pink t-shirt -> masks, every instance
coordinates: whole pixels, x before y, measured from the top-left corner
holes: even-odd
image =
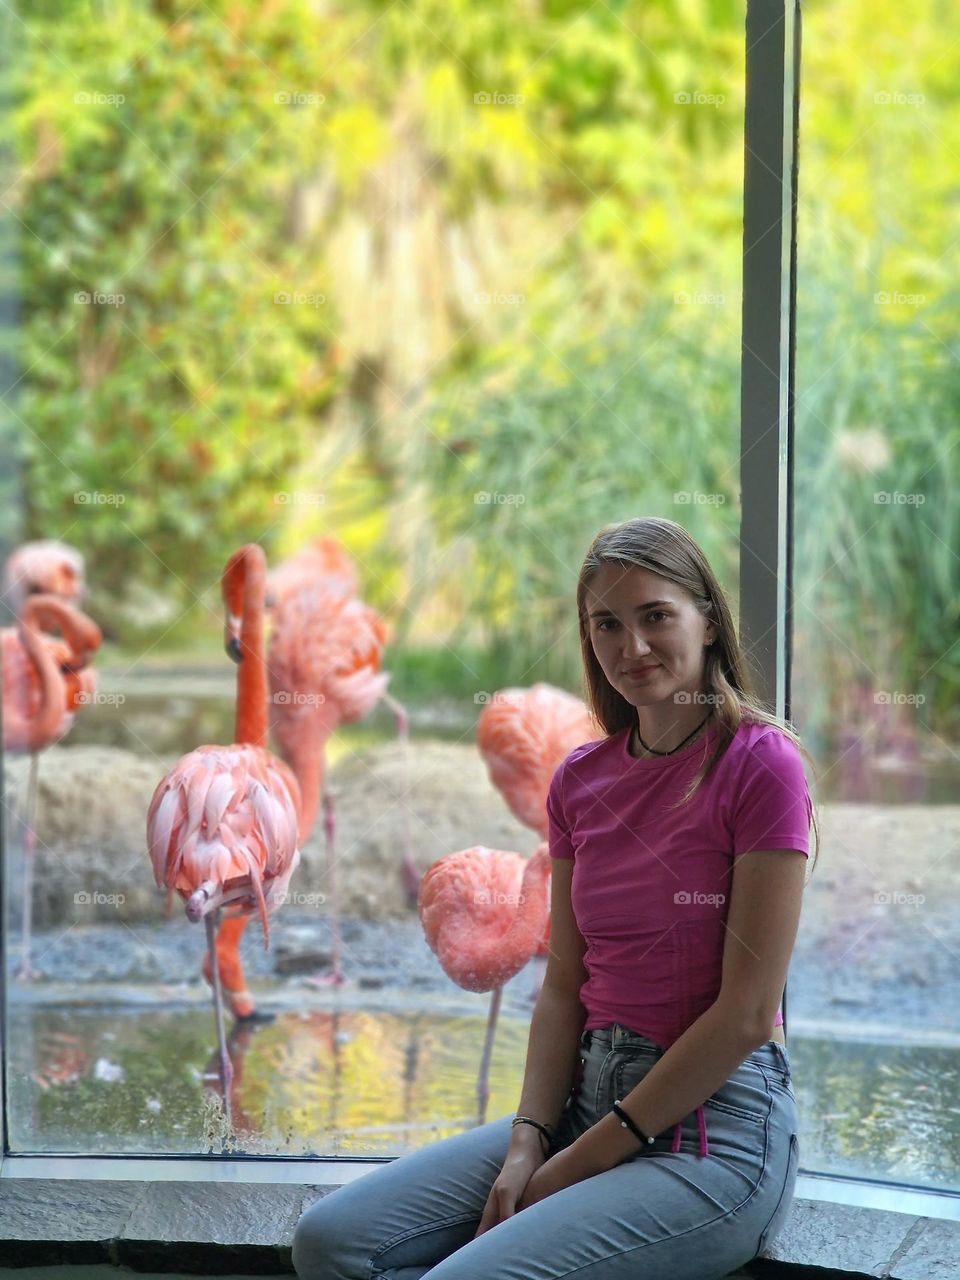
[[[722,957],[734,859],[741,853],[771,849],[796,849],[807,856],[812,807],[801,754],[792,741],[776,728],[743,720],[721,760],[688,804],[668,814],[665,807],[680,797],[715,743],[717,727],[674,756],[634,758],[628,752],[630,728],[575,748],[555,771],[547,798],[550,856],[573,859],[572,908],[586,947],[584,963],[588,976],[579,993],[587,1013],[584,1030],[620,1023],[667,1047],[716,1000],[721,984]]]

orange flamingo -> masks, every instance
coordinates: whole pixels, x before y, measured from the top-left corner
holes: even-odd
[[[81,553],[68,544],[55,540],[38,540],[22,544],[11,553],[5,564],[3,590],[9,606],[15,614],[19,614],[24,600],[31,594],[54,594],[77,606],[83,599],[86,591],[84,563]]]
[[[303,802],[300,825],[301,846],[311,833],[322,799],[328,879],[331,901],[332,973],[312,980],[319,984],[342,984],[340,917],[336,874],[334,805],[324,786],[326,741],[339,725],[361,720],[381,699],[392,708],[405,753],[409,748],[408,718],[405,709],[386,691],[390,676],[379,669],[388,629],[380,614],[353,595],[352,563],[334,539],[322,539],[323,551],[311,550],[298,559],[302,576],[297,583],[292,568],[285,577],[283,593],[277,599],[268,661],[274,734],[280,755],[292,766],[300,785]],[[409,900],[415,904],[420,878],[412,858],[408,808],[401,802],[405,882]],[[329,568],[329,576],[323,576],[321,566]]]
[[[575,747],[600,735],[599,729],[584,702],[566,691],[539,681],[529,688],[509,688],[498,691],[480,714],[477,727],[477,746],[486,764],[491,782],[498,788],[515,817],[546,840],[548,832],[546,798],[553,775],[560,764]],[[549,923],[542,944],[537,953],[538,969],[530,999],[536,1001],[545,973],[544,959],[549,948]]]
[[[185,901],[188,918],[205,922],[208,949],[203,972],[213,988],[224,1100],[228,1115],[231,1068],[224,1034],[221,977],[233,1013],[240,1018],[253,1016],[254,1008],[238,953],[238,941],[251,915],[259,913],[266,947],[269,942],[268,914],[282,901],[300,857],[297,838],[300,792],[293,772],[267,749],[267,686],[263,641],[266,559],[258,544],[247,544],[231,556],[222,575],[227,653],[238,663],[235,743],[229,746],[204,745],[181,757],[155,790],[147,816],[147,840],[157,886],[176,890]],[[225,917],[217,932],[221,911]]]
[[[39,976],[30,963],[33,898],[33,883],[39,764],[38,753],[62,739],[73,725],[76,708],[90,698],[95,688],[95,676],[87,667],[102,640],[100,630],[90,618],[58,596],[47,594],[26,595],[17,625],[1,630],[3,665],[3,749],[30,753],[24,825],[24,873],[21,960],[14,976],[26,980]],[[62,639],[45,633],[59,628]]]
[[[425,936],[446,974],[462,988],[475,992],[493,991],[477,1085],[479,1123],[483,1125],[489,1093],[488,1074],[503,985],[523,968],[541,945],[548,923],[550,862],[547,842],[542,842],[528,861],[516,853],[476,846],[446,855],[428,867],[420,886],[419,913]]]

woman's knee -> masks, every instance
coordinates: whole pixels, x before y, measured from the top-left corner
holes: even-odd
[[[338,1212],[337,1193],[344,1188],[338,1188],[325,1195],[302,1214],[296,1227],[292,1247],[293,1266],[300,1280],[322,1280],[343,1274],[337,1268],[337,1260],[343,1248],[351,1240],[350,1213]]]

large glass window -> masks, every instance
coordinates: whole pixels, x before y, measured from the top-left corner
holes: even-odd
[[[789,1020],[807,1168],[931,1187],[960,1186],[958,959],[958,707],[960,594],[957,385],[956,193],[960,176],[960,21],[956,12],[925,1],[905,9],[841,1],[807,6],[804,28],[799,239],[796,460],[794,719],[820,761],[824,822],[822,860],[810,880],[791,979]]]
[[[477,719],[496,691],[543,681],[579,693],[581,676],[573,591],[581,556],[602,524],[644,512],[682,520],[737,597],[744,43],[742,6],[705,0],[684,4],[357,3],[73,3],[9,10],[14,160],[4,204],[16,261],[17,325],[9,342],[4,464],[19,477],[18,500],[4,505],[3,554],[31,541],[61,540],[83,557],[87,591],[78,604],[103,631],[99,649],[55,663],[92,669],[71,723],[8,746],[4,761],[4,899],[8,1145],[11,1152],[230,1152],[389,1156],[475,1123],[490,995],[464,990],[439,967],[411,902],[410,870],[475,844],[531,856],[539,841],[492,786],[476,743]],[[249,989],[265,1021],[226,1022],[233,1076],[226,1115],[209,987],[200,972],[205,930],[154,885],[144,829],[153,790],[183,752],[233,741],[237,668],[225,653],[220,573],[237,547],[259,542],[272,568],[322,535],[336,539],[356,568],[353,596],[383,618],[355,612],[347,629],[323,626],[294,640],[330,698],[322,752],[335,829],[331,865],[321,807],[264,949],[258,920],[239,943]],[[490,1062],[487,1117],[508,1112],[518,1098],[537,959],[506,985]],[[376,663],[409,716],[409,743],[396,739],[397,706],[351,699],[349,671]],[[308,683],[268,705],[274,751],[292,710],[316,711],[317,686]],[[24,601],[7,585],[3,599],[12,644],[22,644]],[[21,681],[40,680],[39,659],[25,659]],[[345,982],[327,982],[338,957]]]

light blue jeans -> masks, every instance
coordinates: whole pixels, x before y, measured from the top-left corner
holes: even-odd
[[[556,1280],[575,1275],[578,1280],[718,1280],[756,1256],[772,1240],[789,1214],[798,1167],[797,1110],[787,1051],[771,1039],[752,1053],[704,1104],[710,1154],[702,1157],[696,1111],[682,1121],[680,1151],[673,1152],[673,1128],[656,1137],[654,1144],[611,1169],[551,1194],[473,1239],[491,1187],[506,1158],[511,1131],[511,1114],[404,1155],[329,1193],[303,1214],[294,1236],[293,1263],[301,1280],[418,1280],[429,1272],[430,1280]],[[558,1125],[557,1146],[567,1146],[629,1093],[665,1051],[648,1038],[617,1024],[581,1035],[581,1069]]]

